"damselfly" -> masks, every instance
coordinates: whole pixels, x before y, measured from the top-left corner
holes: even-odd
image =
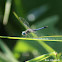
[[[46,27],[42,27],[37,29],[30,29],[30,28],[25,31],[22,31],[22,35],[26,35],[33,32],[43,29],[48,27],[49,26],[44,26]],[[28,28],[29,24],[24,18],[20,17],[19,19],[25,22],[23,22],[24,24],[24,26],[25,24]]]

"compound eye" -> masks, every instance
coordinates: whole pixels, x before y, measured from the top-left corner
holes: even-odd
[[[26,35],[26,34],[23,30],[22,35]]]

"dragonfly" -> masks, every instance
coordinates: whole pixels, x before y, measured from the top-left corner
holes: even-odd
[[[28,27],[30,29],[28,29],[24,31],[22,31],[22,35],[25,36],[29,34],[30,33],[32,33],[39,30],[49,27],[47,26],[36,29],[31,29],[29,26],[29,24],[24,18],[20,17],[18,18],[23,21],[24,25]]]

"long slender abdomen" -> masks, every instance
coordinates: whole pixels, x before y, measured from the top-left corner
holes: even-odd
[[[48,27],[48,26],[40,28],[36,29],[33,29],[33,31],[37,31]]]

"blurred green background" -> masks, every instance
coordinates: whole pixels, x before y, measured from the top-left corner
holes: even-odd
[[[25,18],[28,23],[29,23],[30,27],[34,29],[45,26],[48,26],[48,28],[43,30],[41,30],[37,32],[34,33],[37,34],[38,37],[43,36],[59,35],[62,35],[62,0],[0,0],[0,36],[12,36],[19,37],[23,37],[21,33],[22,33],[22,31],[26,30],[24,26],[20,23],[14,15],[13,12],[16,12],[19,17],[21,17]],[[24,62],[25,61],[41,55],[44,54],[48,53],[48,48],[44,47],[45,45],[42,44],[44,43],[39,44],[39,43],[35,41],[21,40],[4,39],[3,39],[0,40],[0,41],[4,42],[11,51],[14,57],[21,62]],[[49,41],[45,42],[45,44],[46,44],[59,53],[61,53],[62,51],[61,46],[62,48],[62,43],[60,42],[47,42]],[[5,53],[4,48],[1,47],[0,49],[2,53]],[[4,61],[2,60],[1,60],[2,62]],[[51,50],[50,52],[52,52]]]

